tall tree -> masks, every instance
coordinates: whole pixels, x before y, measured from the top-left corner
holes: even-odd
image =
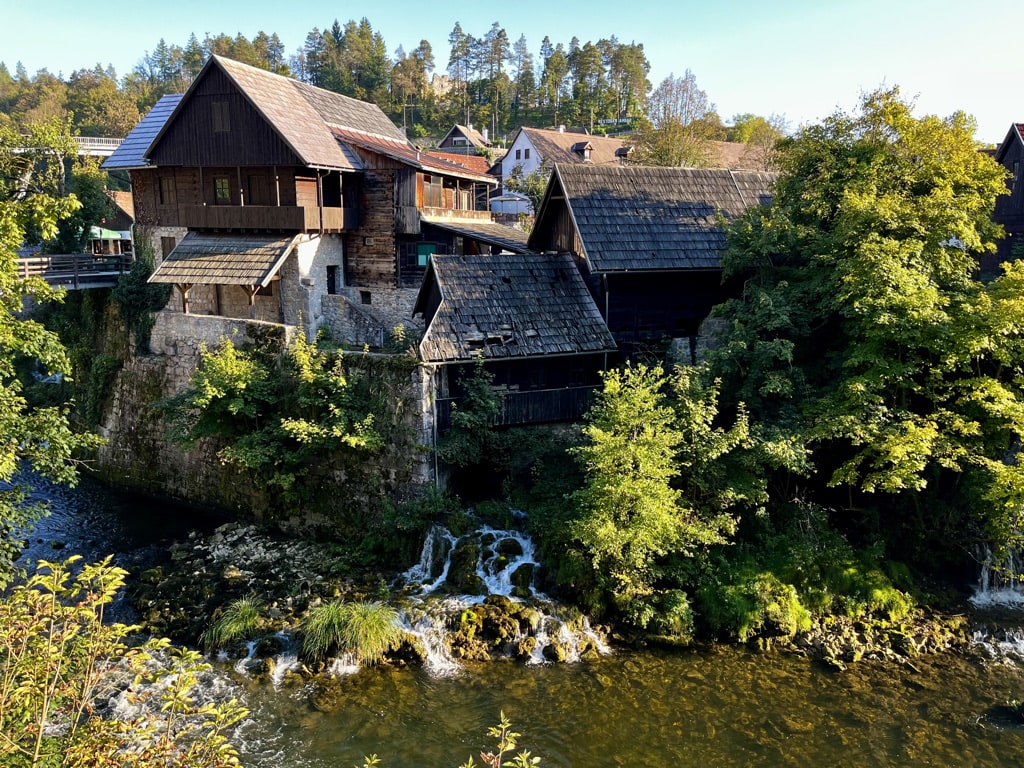
[[[731,231],[724,266],[727,275],[745,277],[745,295],[723,307],[722,314],[733,322],[734,333],[717,361],[736,398],[746,401],[762,422],[811,452],[817,473],[831,486],[845,489],[851,514],[869,504],[867,494],[887,494],[887,508],[918,516],[924,510],[953,510],[963,527],[953,534],[959,541],[984,530],[1003,542],[1024,520],[1024,471],[1019,460],[1024,431],[1024,364],[1018,340],[1024,331],[1016,293],[1024,276],[1018,264],[1006,266],[1006,274],[987,286],[977,280],[977,255],[993,250],[999,231],[990,219],[996,197],[1005,192],[1003,169],[975,147],[973,122],[964,115],[914,117],[913,106],[892,89],[865,94],[857,114],[838,113],[784,141],[781,175],[770,207],[754,209]],[[942,526],[919,520],[914,535],[925,537]]]
[[[76,477],[75,453],[96,445],[95,438],[75,435],[69,428],[66,411],[58,407],[33,408],[29,405],[16,371],[19,360],[36,360],[50,372],[70,373],[70,360],[56,335],[23,314],[26,301],[48,301],[61,297],[40,278],[20,278],[16,254],[30,228],[46,239],[55,236],[57,222],[73,213],[81,203],[64,194],[64,159],[76,151],[66,122],[53,121],[27,125],[28,135],[0,121],[0,437],[0,584],[8,584],[23,538],[33,522],[44,510],[27,503],[25,487],[18,481],[23,462],[52,479],[73,483]]]
[[[648,122],[638,133],[638,161],[654,165],[703,167],[709,163],[708,126],[703,119],[715,109],[704,91],[697,86],[696,78],[689,69],[682,77],[668,76],[650,95],[647,105]]]

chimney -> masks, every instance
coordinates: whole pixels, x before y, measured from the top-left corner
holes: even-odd
[[[486,126],[482,130],[482,135],[485,141],[489,141],[489,130]]]
[[[473,129],[473,125],[472,123],[468,123],[467,126],[468,130],[472,131]]]
[[[561,133],[565,133],[566,126],[564,124],[560,124],[558,127],[558,132]]]

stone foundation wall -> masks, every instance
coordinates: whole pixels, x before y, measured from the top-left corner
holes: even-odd
[[[188,450],[172,439],[171,428],[154,405],[187,389],[205,348],[214,349],[226,338],[240,344],[259,339],[285,346],[300,329],[289,325],[165,311],[158,313],[151,337],[151,355],[128,357],[113,386],[113,396],[98,431],[108,440],[99,452],[97,466],[110,483],[237,513],[241,519],[260,520],[267,512],[266,502],[246,475],[221,462],[214,441],[205,440]],[[348,365],[364,369],[372,388],[385,393],[394,438],[374,460],[380,462],[383,480],[396,500],[414,497],[434,481],[431,371],[419,365],[410,370],[389,365],[389,356],[351,354]],[[325,464],[316,473],[327,482],[337,481],[338,493],[325,492],[334,504],[358,506],[363,500],[343,497],[347,472]],[[295,509],[291,524],[322,525],[329,523],[329,513]]]
[[[425,327],[422,318],[411,316],[417,293],[417,289],[402,289],[372,290],[353,288],[342,288],[339,294],[322,296],[322,325],[337,342],[350,346],[359,347],[366,345],[373,349],[378,349],[387,345],[391,338],[393,329],[400,325],[405,329],[407,338],[420,338]]]

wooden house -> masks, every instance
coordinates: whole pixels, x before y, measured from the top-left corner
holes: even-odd
[[[476,255],[439,255],[432,258],[413,310],[425,319],[425,331],[419,346],[420,359],[433,371],[435,420],[438,430],[448,426],[452,405],[463,393],[459,382],[480,359],[492,374],[502,402],[498,423],[506,425],[577,419],[585,412],[600,381],[599,373],[616,354],[616,345],[571,258],[565,254],[484,254]]]
[[[994,158],[1009,171],[1010,175],[1007,181],[1007,193],[997,198],[993,218],[995,222],[1003,225],[1005,232],[1005,238],[999,242],[996,254],[987,254],[982,257],[981,269],[985,275],[995,275],[999,264],[1012,258],[1014,247],[1018,242],[1024,242],[1024,166],[1024,123],[1015,123],[1011,127],[1003,141],[995,151]]]
[[[341,342],[377,345],[395,325],[406,324],[430,255],[525,247],[525,236],[505,228],[496,229],[486,208],[487,191],[497,183],[493,177],[417,150],[377,106],[217,56],[212,56],[185,94],[162,98],[104,164],[104,168],[129,170],[138,226],[148,233],[160,261],[151,281],[175,284],[178,294],[168,309],[303,325],[309,334],[325,326]]]
[[[469,155],[474,155],[480,150],[493,146],[487,134],[487,128],[482,132],[475,129],[472,124],[468,125],[455,124],[449,131],[438,143],[437,148],[448,152]]]
[[[768,202],[775,175],[761,172],[557,163],[527,245],[536,252],[570,254],[581,273],[609,329],[627,357],[650,345],[662,344],[665,339],[688,339],[692,353],[700,325],[712,308],[727,296],[728,286],[722,285],[721,254],[726,238],[720,221],[735,219],[751,206]]]

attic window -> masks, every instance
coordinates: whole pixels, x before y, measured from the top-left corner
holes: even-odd
[[[530,148],[525,148],[524,151],[524,159],[530,159]]]
[[[215,101],[211,103],[212,109],[213,131],[216,133],[223,133],[230,132],[230,115],[228,102],[224,101]]]

